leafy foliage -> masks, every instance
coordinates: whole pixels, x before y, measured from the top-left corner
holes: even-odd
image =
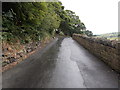
[[[63,35],[63,34],[72,36],[73,33],[77,33],[80,34],[84,32],[81,30],[86,30],[85,24],[81,22],[78,16],[76,16],[74,12],[69,10],[64,10],[64,7],[61,2],[5,2],[1,5],[3,5],[3,11],[2,15],[3,23],[2,22],[3,29],[3,40],[10,41],[10,42],[15,41],[13,42],[18,42],[18,40],[22,43],[27,43],[32,41],[36,41],[44,39],[44,38],[54,36],[56,33],[56,31]]]
[[[87,30],[84,32],[87,36],[93,36],[93,33],[91,31]]]
[[[76,13],[70,10],[65,10],[62,16],[62,20],[63,19],[60,26],[61,30],[67,35],[73,36],[71,35],[74,33],[78,33],[79,34],[84,33],[81,31],[86,29],[86,28],[84,24],[84,23],[81,22],[78,15],[77,17],[75,14]]]

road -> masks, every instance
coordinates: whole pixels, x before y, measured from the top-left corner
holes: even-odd
[[[3,73],[3,88],[118,88],[118,78],[117,73],[113,71],[113,70],[100,60],[96,57],[94,56],[85,49],[75,41],[71,38],[62,38],[60,39],[56,39],[48,45],[43,49],[42,50],[38,50],[35,54],[32,55],[28,58],[17,65],[13,68]]]

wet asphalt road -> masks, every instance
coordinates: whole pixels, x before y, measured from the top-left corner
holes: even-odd
[[[118,78],[117,73],[113,71],[105,64],[100,60],[91,54],[85,49],[81,46],[75,41],[71,38],[62,38],[60,39],[56,39],[51,43],[41,50],[38,50],[35,54],[30,56],[30,57],[23,61],[13,68],[3,73],[3,88],[118,88]]]

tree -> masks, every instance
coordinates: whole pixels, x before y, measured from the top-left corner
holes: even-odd
[[[6,31],[4,32],[3,33],[3,39],[9,41],[19,41],[24,43],[28,42],[41,40],[47,37],[50,37],[55,35],[55,32],[60,33],[67,35],[72,36],[73,32],[74,33],[80,34],[83,33],[83,30],[86,30],[85,24],[78,18],[80,17],[76,15],[75,12],[74,12],[70,10],[64,10],[64,7],[61,2],[3,2],[3,15],[2,13],[3,21],[2,25],[3,27],[3,31]]]
[[[79,34],[83,33],[82,30],[87,28],[85,27],[84,23],[81,22],[79,18],[80,17],[76,15],[75,12],[74,12],[70,10],[65,10],[62,16],[62,20],[63,19],[60,25],[61,30],[63,30],[63,32],[67,35],[73,36],[71,35],[74,33],[78,33]]]
[[[84,33],[88,36],[93,36],[93,35],[92,31],[86,30]]]

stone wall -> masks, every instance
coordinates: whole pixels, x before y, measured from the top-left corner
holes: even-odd
[[[74,41],[75,40],[80,44],[87,49],[92,53],[98,57],[110,66],[111,66],[111,68],[120,73],[120,59],[119,55],[120,57],[120,51],[119,53],[120,49],[120,43],[117,41],[112,41],[105,39],[98,38],[88,37],[84,35],[74,34],[73,37]]]
[[[32,42],[25,44],[17,43],[9,44],[5,42],[2,43],[2,67],[4,67],[10,64],[16,62],[20,62],[18,61],[23,60],[33,53],[40,48],[43,47],[53,39],[52,38],[48,39],[44,40],[45,41]]]

